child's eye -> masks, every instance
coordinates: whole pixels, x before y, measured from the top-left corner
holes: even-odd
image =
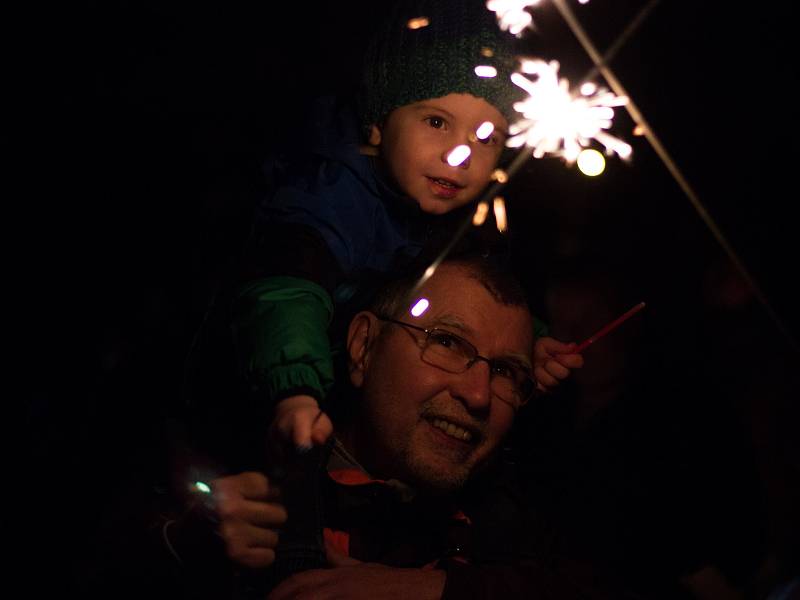
[[[477,141],[482,144],[487,145],[495,145],[498,143],[497,136],[493,135],[490,135],[485,138],[481,139],[482,138],[477,138]]]
[[[426,120],[430,126],[436,129],[440,129],[444,128],[446,123],[444,119],[440,117],[435,116],[431,116],[426,118]]]

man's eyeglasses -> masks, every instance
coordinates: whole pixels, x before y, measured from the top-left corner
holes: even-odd
[[[437,328],[428,329],[383,316],[376,315],[379,320],[389,322],[425,333],[426,337],[421,344],[421,359],[426,363],[451,373],[464,373],[478,361],[484,361],[489,365],[490,375],[490,388],[493,394],[516,409],[526,404],[534,394],[537,387],[535,381],[527,369],[511,361],[499,359],[490,359],[479,355],[477,349],[468,341],[448,331]]]

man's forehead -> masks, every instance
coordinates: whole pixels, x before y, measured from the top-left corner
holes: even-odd
[[[422,289],[422,296],[416,300],[412,306],[419,306],[422,299],[426,310],[415,315],[413,309],[411,315],[417,323],[428,328],[444,328],[464,337],[484,351],[491,351],[497,355],[516,359],[522,363],[529,364],[530,342],[532,334],[532,326],[524,327],[523,323],[530,325],[530,316],[527,307],[505,304],[499,301],[471,271],[458,265],[443,265]]]

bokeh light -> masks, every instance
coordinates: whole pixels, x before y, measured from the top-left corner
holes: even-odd
[[[577,158],[577,166],[582,173],[588,176],[596,176],[600,174],[604,171],[606,162],[604,156],[596,150],[592,149],[584,149],[579,154]]]
[[[410,314],[414,317],[418,317],[422,315],[429,307],[429,301],[425,298],[420,298],[412,307],[410,310]]]

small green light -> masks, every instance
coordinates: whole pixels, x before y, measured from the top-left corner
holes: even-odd
[[[205,483],[200,481],[196,481],[194,485],[197,490],[204,493],[211,493],[211,488]]]

